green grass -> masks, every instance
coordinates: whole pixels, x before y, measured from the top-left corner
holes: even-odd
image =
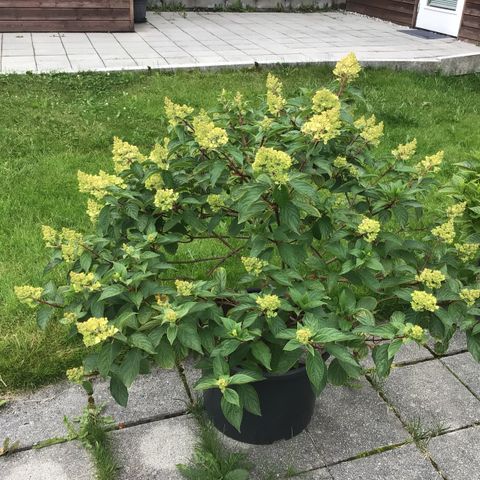
[[[0,121],[2,128],[0,138],[0,339],[0,392],[34,387],[61,377],[65,369],[80,362],[83,350],[61,327],[50,327],[46,333],[38,331],[31,310],[18,305],[12,291],[14,285],[42,283],[42,268],[47,259],[40,233],[40,226],[89,228],[89,221],[84,213],[86,198],[77,192],[76,173],[79,168],[92,174],[101,169],[110,170],[111,138],[117,135],[147,151],[157,139],[163,138],[160,120],[164,96],[199,107],[211,107],[221,89],[240,90],[250,99],[263,93],[266,71],[193,72],[174,74],[99,74],[43,76],[1,76]],[[386,136],[382,149],[386,152],[407,138],[418,137],[420,153],[431,153],[444,148],[447,161],[451,163],[468,159],[480,150],[480,138],[477,134],[480,105],[480,76],[446,77],[384,71],[366,71],[358,83],[364,88],[370,107],[386,125]],[[331,77],[328,68],[278,68],[277,73],[284,82],[287,93],[293,93],[299,86],[318,87]],[[194,247],[204,255],[218,254],[218,247],[209,241]],[[442,174],[446,180],[454,169],[450,165]],[[188,258],[190,245],[181,254]]]

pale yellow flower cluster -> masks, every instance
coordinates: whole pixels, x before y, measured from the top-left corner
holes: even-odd
[[[301,132],[310,136],[317,141],[322,141],[325,145],[332,139],[337,137],[340,132],[341,123],[340,118],[340,111],[337,107],[332,109],[326,110],[319,114],[314,115],[302,125]]]
[[[157,294],[155,297],[157,305],[162,306],[164,307],[169,305],[170,304],[168,295],[163,294]]]
[[[345,169],[354,177],[358,177],[359,173],[357,167],[347,161],[346,157],[341,156],[337,156],[333,162],[333,166],[339,169]]]
[[[66,372],[66,376],[69,381],[76,384],[80,384],[84,381],[85,371],[82,365],[81,367],[73,368],[67,370]]]
[[[311,339],[313,335],[310,329],[306,327],[302,327],[296,331],[296,340],[300,343],[306,345],[310,343],[310,339]]]
[[[63,315],[63,321],[62,323],[69,325],[76,323],[78,317],[77,316],[74,312],[64,312]]]
[[[135,253],[135,248],[132,246],[125,243],[122,246],[122,248],[126,255],[131,256],[133,256]]]
[[[194,289],[194,284],[191,282],[180,280],[176,280],[175,283],[177,294],[181,296],[188,296],[192,295],[193,287]]]
[[[131,164],[136,161],[141,163],[147,158],[139,151],[138,147],[135,146],[123,141],[119,137],[114,137],[113,149],[112,150],[115,173],[119,173],[130,168]]]
[[[42,236],[46,247],[51,248],[58,246],[59,240],[59,235],[57,231],[51,227],[46,225],[42,225]]]
[[[455,248],[460,257],[462,261],[467,262],[474,259],[476,257],[480,247],[480,243],[468,243],[462,244],[456,243]]]
[[[217,379],[216,383],[221,392],[224,393],[229,384],[229,382],[227,378],[222,378],[224,377]]]
[[[27,285],[22,286],[15,286],[14,291],[16,296],[20,302],[25,304],[32,308],[36,306],[37,304],[36,300],[40,299],[43,292],[43,288],[39,287],[35,287]]]
[[[460,292],[460,298],[465,301],[468,306],[474,306],[476,300],[480,298],[480,289],[462,289]]]
[[[395,159],[400,160],[406,161],[410,159],[416,152],[417,146],[417,141],[418,140],[414,139],[410,142],[405,144],[401,144],[395,149],[391,152]]]
[[[425,268],[420,274],[416,275],[415,280],[423,284],[432,289],[436,288],[440,288],[442,283],[446,278],[442,271]]]
[[[292,164],[292,159],[287,153],[268,147],[261,147],[257,152],[252,166],[253,170],[256,174],[265,173],[277,184],[286,184],[289,177],[287,173]]]
[[[350,82],[357,78],[361,70],[361,67],[357,59],[355,54],[352,52],[345,57],[338,61],[332,73],[340,80],[346,83]]]
[[[163,179],[160,173],[152,173],[145,181],[145,187],[150,190],[157,190],[163,187],[164,184]]]
[[[168,160],[169,150],[168,145],[169,147],[170,139],[165,136],[163,144],[156,143],[148,158],[158,166],[162,170],[169,170],[169,165]]]
[[[271,318],[275,317],[277,315],[277,311],[281,304],[281,302],[278,296],[271,294],[266,295],[257,297],[256,302],[257,304],[266,316],[266,317]]]
[[[77,273],[72,271],[70,274],[70,283],[72,288],[74,292],[79,293],[84,291],[91,292],[97,291],[101,289],[101,283],[95,279],[95,275],[91,272],[87,274],[82,272]]]
[[[268,262],[260,259],[256,257],[249,257],[241,256],[241,260],[245,269],[247,272],[256,276],[260,275],[264,267],[268,266]]]
[[[435,296],[429,293],[422,291],[413,291],[411,298],[411,306],[414,311],[426,311],[435,312],[439,308],[437,304],[437,300]]]
[[[73,261],[83,253],[83,236],[79,233],[72,229],[64,228],[60,232],[48,226],[44,225],[42,227],[42,235],[45,242],[45,246],[48,248],[60,247],[62,252],[62,256],[65,261],[69,262]]]
[[[175,126],[181,121],[182,121],[194,111],[192,107],[185,105],[176,104],[171,101],[167,96],[164,100],[165,113],[170,125]]]
[[[103,205],[99,203],[92,199],[88,199],[87,202],[87,207],[86,212],[89,217],[91,222],[94,223],[96,222],[103,207]]]
[[[260,128],[263,130],[268,130],[273,122],[273,120],[269,117],[265,116],[260,122]]]
[[[61,246],[62,255],[63,259],[67,262],[73,262],[82,254],[84,250],[82,245],[83,241],[83,236],[79,233],[72,229],[63,228],[59,236],[62,243]]]
[[[163,311],[164,322],[166,322],[172,324],[176,323],[178,319],[178,315],[175,310],[174,310],[171,308],[165,308],[164,313]]]
[[[380,223],[376,220],[365,217],[362,221],[357,228],[357,232],[362,235],[365,236],[365,240],[370,243],[374,241],[377,237],[381,227]]]
[[[157,208],[161,211],[171,211],[175,203],[178,199],[179,193],[173,191],[173,189],[159,189],[156,193],[154,199],[154,203]]]
[[[80,193],[88,193],[98,200],[102,200],[108,192],[108,188],[112,186],[117,186],[121,188],[125,186],[123,179],[115,175],[111,175],[101,170],[98,175],[90,175],[79,170],[77,174]]]
[[[368,143],[374,146],[378,146],[383,135],[384,126],[383,122],[376,123],[376,119],[375,115],[373,115],[367,119],[363,116],[358,119],[354,122],[354,126],[361,131],[360,136]]]
[[[225,205],[225,199],[223,195],[219,194],[211,194],[207,196],[207,202],[213,212],[217,212],[221,210]]]
[[[266,84],[267,90],[267,99],[266,99],[269,112],[273,115],[278,115],[283,109],[285,105],[286,101],[283,97],[283,86],[279,79],[275,76],[268,72]]]
[[[312,110],[316,113],[320,113],[326,110],[333,109],[340,110],[340,101],[337,95],[327,89],[324,88],[317,91],[314,95],[312,99]]]
[[[416,341],[420,341],[424,340],[425,336],[425,331],[422,327],[418,325],[414,325],[410,323],[407,323],[404,328],[403,332],[405,336]]]
[[[204,111],[201,111],[199,115],[194,118],[192,123],[194,131],[194,136],[195,140],[202,149],[208,151],[214,150],[224,145],[228,142],[228,136],[226,130],[220,127],[216,127],[214,123]]]
[[[430,173],[436,173],[440,170],[440,166],[442,162],[444,157],[444,151],[440,151],[435,154],[431,156],[426,156],[425,159],[418,163],[416,167],[417,173],[420,176],[424,176]]]
[[[92,317],[84,322],[77,322],[76,326],[78,331],[83,337],[84,344],[88,347],[96,345],[115,335],[119,330],[113,325],[109,324],[108,319],[104,317]]]
[[[431,230],[431,233],[435,236],[440,239],[444,242],[451,245],[454,241],[456,233],[455,234],[454,222],[453,218]]]
[[[447,208],[447,216],[452,219],[462,216],[465,211],[467,204],[467,202],[461,202],[456,204],[455,204]]]

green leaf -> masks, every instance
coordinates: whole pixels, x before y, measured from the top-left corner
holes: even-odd
[[[294,232],[298,234],[299,233],[298,228],[300,224],[300,213],[297,207],[292,203],[287,202],[280,207],[280,222],[282,225],[286,225]]]
[[[177,325],[169,325],[167,329],[167,338],[172,346],[177,336],[178,329]]]
[[[195,386],[195,390],[203,390],[212,388],[217,387],[217,377],[214,375],[208,375],[202,377],[196,382]]]
[[[224,291],[226,289],[227,281],[227,274],[225,268],[221,267],[215,270],[214,275],[215,280],[217,283],[220,291]]]
[[[219,377],[223,375],[229,375],[230,373],[230,369],[228,364],[229,363],[225,361],[225,359],[220,356],[218,356],[213,358],[213,370],[215,377]]]
[[[221,408],[224,415],[228,422],[233,426],[240,432],[240,430],[243,414],[243,409],[240,407],[228,402],[223,396],[221,402]]]
[[[90,268],[92,261],[92,257],[91,253],[87,252],[85,252],[80,256],[80,260],[79,258],[80,265],[85,272],[88,272]]]
[[[48,306],[44,305],[46,306],[41,306],[37,311],[36,318],[38,326],[43,330],[45,329],[47,325],[53,314],[54,309],[52,307]]]
[[[149,338],[145,334],[137,332],[130,336],[130,341],[132,345],[148,353],[155,354],[157,353],[154,346]]]
[[[251,350],[252,354],[256,360],[260,362],[267,370],[270,370],[271,368],[270,364],[272,355],[270,349],[262,340],[255,342],[251,346]]]
[[[289,341],[283,348],[284,351],[292,351],[298,349],[303,349],[303,344],[299,342],[295,339],[289,340]]]
[[[480,336],[476,336],[472,335],[468,332],[467,333],[467,346],[468,350],[476,361],[480,363]]]
[[[241,342],[237,340],[233,339],[229,339],[224,341],[218,347],[213,350],[212,355],[216,355],[227,356],[234,352],[239,346]]]
[[[252,414],[260,416],[261,414],[260,404],[258,394],[256,390],[253,385],[247,384],[243,384],[236,387],[239,394],[240,399],[241,403],[245,409]]]
[[[175,365],[175,354],[173,348],[167,339],[162,338],[156,350],[157,354],[153,357],[155,362],[162,368],[169,369],[173,368]]]
[[[376,367],[376,371],[379,376],[383,378],[387,376],[390,371],[391,366],[393,358],[389,358],[388,352],[389,346],[388,342],[385,344],[377,345],[372,352],[372,357],[374,361]]]
[[[284,351],[281,356],[276,367],[275,371],[279,373],[284,373],[290,370],[299,360],[302,354],[303,353],[301,349],[297,349],[292,351]]]
[[[319,343],[327,343],[339,341],[345,341],[359,338],[354,335],[345,333],[333,328],[328,327],[324,327],[319,329],[314,337],[314,340]]]
[[[333,385],[339,386],[343,385],[347,382],[348,378],[346,371],[342,367],[342,366],[338,360],[334,359],[329,365],[328,370],[328,381]]]
[[[140,370],[140,364],[142,357],[141,351],[137,349],[133,349],[128,352],[118,370],[118,374],[122,381],[125,386],[129,388],[135,379],[138,375]]]
[[[291,267],[295,269],[301,264],[306,257],[306,253],[304,248],[300,245],[291,244],[285,243],[280,243],[278,247],[279,254],[284,262]]]
[[[223,398],[228,402],[234,405],[240,406],[240,401],[238,393],[234,390],[230,388],[226,388],[224,392],[223,393]]]
[[[99,301],[103,300],[122,294],[125,290],[123,286],[119,285],[110,285],[105,288],[102,293],[99,299]]]
[[[98,353],[97,360],[97,367],[100,375],[104,377],[108,375],[111,366],[113,362],[113,343],[104,343]]]
[[[232,384],[245,384],[256,381],[260,380],[263,378],[259,375],[251,375],[243,373],[238,373],[230,377],[229,383]]]
[[[128,402],[128,391],[124,384],[113,374],[110,381],[110,391],[112,396],[119,405],[126,407]]]
[[[198,353],[202,353],[201,341],[195,326],[191,324],[179,324],[177,336],[180,342],[186,347],[198,352]]]
[[[327,381],[327,368],[323,359],[319,352],[315,351],[314,355],[306,354],[306,369],[308,377],[312,385],[314,391],[317,396],[322,392],[326,385]]]

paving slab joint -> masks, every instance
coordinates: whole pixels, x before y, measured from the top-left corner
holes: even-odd
[[[445,363],[442,359],[443,357],[448,356],[446,355],[444,356],[439,358],[440,361],[445,368],[463,385],[476,399],[480,401],[480,396],[466,383]],[[466,353],[464,352],[457,352],[457,354],[460,353]]]

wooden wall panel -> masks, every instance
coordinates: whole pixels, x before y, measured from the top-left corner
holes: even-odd
[[[102,32],[116,31],[133,31],[133,0],[0,0],[0,32],[17,32],[82,31]]]
[[[396,23],[404,25],[412,26],[414,18],[416,4],[416,0],[347,0],[347,10],[379,18]]]
[[[465,5],[462,22],[459,34],[459,38],[480,43],[480,0],[467,0]]]

